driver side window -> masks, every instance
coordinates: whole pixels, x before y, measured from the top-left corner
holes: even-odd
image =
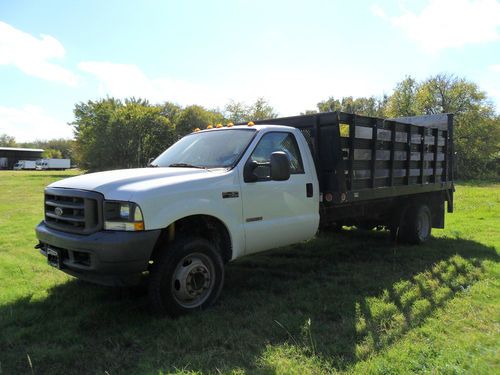
[[[270,132],[263,136],[257,145],[250,157],[250,160],[256,162],[258,165],[254,172],[259,178],[261,180],[269,179],[270,175],[270,160],[272,152],[282,151],[287,154],[289,161],[291,174],[299,174],[304,173],[303,166],[299,149],[297,143],[293,134],[286,132]]]

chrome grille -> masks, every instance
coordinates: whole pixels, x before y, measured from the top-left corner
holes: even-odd
[[[48,226],[59,230],[73,233],[88,234],[99,230],[102,226],[102,195],[97,193],[84,191],[75,189],[47,188],[45,192],[45,222]]]

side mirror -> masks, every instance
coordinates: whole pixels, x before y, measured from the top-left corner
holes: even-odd
[[[270,176],[272,180],[279,181],[284,181],[290,179],[290,164],[289,159],[286,153],[282,151],[276,151],[271,154],[270,163]]]
[[[258,180],[258,176],[255,174],[255,170],[258,166],[258,162],[250,160],[245,164],[243,172],[244,182],[255,182]]]

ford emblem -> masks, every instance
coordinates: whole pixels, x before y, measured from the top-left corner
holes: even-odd
[[[63,209],[61,207],[57,207],[54,209],[54,213],[58,216],[62,216],[63,214]]]

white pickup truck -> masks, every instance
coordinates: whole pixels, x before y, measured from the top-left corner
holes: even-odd
[[[335,112],[268,120],[259,125],[254,124],[216,128],[194,132],[181,139],[154,160],[148,168],[118,170],[81,175],[52,183],[45,189],[45,218],[37,227],[38,249],[47,257],[49,264],[81,279],[107,285],[128,285],[138,281],[141,274],[149,273],[149,300],[154,311],[175,316],[211,305],[219,296],[224,282],[224,264],[246,255],[307,240],[313,237],[320,227],[330,229],[348,225],[364,227],[386,226],[403,241],[418,243],[427,241],[432,227],[444,227],[444,200],[451,210],[453,186],[449,172],[451,150],[451,120],[397,122]],[[370,137],[364,138],[360,130],[370,128]],[[349,135],[345,137],[344,127],[350,127]],[[435,138],[423,135],[428,130]],[[378,172],[389,167],[388,174]],[[370,161],[366,152],[375,156]],[[427,154],[433,154],[433,163]]]

